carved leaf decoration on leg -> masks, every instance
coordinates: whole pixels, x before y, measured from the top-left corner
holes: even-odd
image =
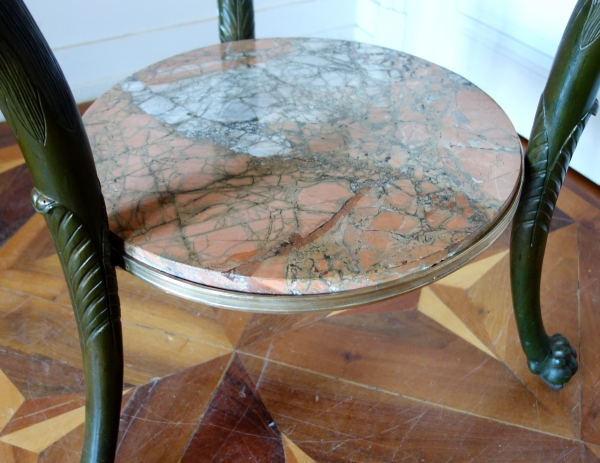
[[[514,230],[526,229],[530,230],[533,236],[533,229],[536,217],[549,212],[540,210],[540,200],[545,183],[548,161],[548,142],[544,106],[544,98],[542,95],[536,115],[532,132],[535,136],[530,140],[527,151],[525,171],[526,178],[524,184],[522,195],[515,218]]]
[[[548,233],[553,211],[569,164],[578,141],[590,116],[597,113],[598,101],[594,103],[592,107],[574,127],[567,138],[563,143],[559,152],[554,159],[550,159],[548,136],[545,114],[545,100],[542,94],[532,132],[536,135],[531,140],[527,150],[526,167],[526,178],[519,207],[515,219],[514,232],[525,232],[529,234],[530,246],[533,245],[534,237],[538,229],[545,234]]]
[[[32,194],[32,198],[35,209],[44,216],[55,242],[59,257],[66,277],[80,331],[80,337],[83,346],[92,341],[95,336],[107,329],[113,330],[113,323],[119,323],[120,312],[115,271],[113,265],[104,265],[109,248],[105,233],[101,253],[96,249],[81,220],[66,208],[34,189]]]
[[[71,131],[76,127],[77,121],[71,107],[75,102],[62,72],[55,58],[26,7],[20,2],[0,1],[0,93],[13,118],[17,119],[36,140],[45,145],[46,129],[41,101],[42,97],[56,122],[66,130]],[[30,31],[37,32],[32,35]]]
[[[582,50],[593,44],[600,36],[600,0],[593,0],[589,10],[587,18],[583,28],[580,46]]]
[[[252,0],[218,0],[219,14],[219,27],[220,41],[225,42],[249,39],[253,39],[255,34],[254,29],[254,17],[253,4]]]
[[[22,69],[8,65],[15,62],[15,58],[3,43],[0,43],[0,94],[5,103],[5,106],[9,113],[5,115],[14,133],[18,133],[13,123],[12,118],[17,119],[20,124],[25,128],[30,135],[43,145],[46,143],[46,123],[38,91],[33,86],[30,80],[23,77]]]

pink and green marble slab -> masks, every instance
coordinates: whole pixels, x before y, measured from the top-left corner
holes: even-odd
[[[129,77],[104,95],[89,109],[84,118],[94,153],[108,211],[111,230],[122,239],[127,254],[162,271],[198,283],[236,291],[279,294],[319,294],[362,288],[400,279],[433,266],[475,242],[506,209],[517,188],[522,162],[520,142],[511,123],[494,101],[464,78],[426,61],[393,50],[358,43],[318,39],[275,39],[227,43],[197,50],[162,61]]]

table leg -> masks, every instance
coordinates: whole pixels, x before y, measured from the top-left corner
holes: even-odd
[[[254,13],[252,0],[218,0],[219,24],[219,35],[221,43],[226,42],[250,39],[255,39],[255,34]]]
[[[528,360],[530,371],[539,375],[553,388],[560,389],[577,370],[576,353],[563,336],[556,334],[550,337],[546,333],[542,321],[540,303],[540,288],[543,258],[553,212],[563,180],[580,136],[590,116],[597,113],[598,103],[595,99],[600,87],[600,68],[597,63],[600,57],[600,2],[589,0],[578,0],[559,46],[548,81],[540,100],[525,159],[525,178],[522,196],[514,219],[511,241],[511,281],[515,314],[522,346]]]
[[[548,337],[543,325],[540,302],[540,289],[543,259],[552,215],[566,171],[577,142],[590,115],[595,113],[598,106],[597,101],[576,125],[558,153],[553,158],[549,154],[544,105],[545,101],[542,97],[526,155],[525,166],[525,179],[522,196],[514,219],[511,240],[511,281],[515,316],[523,350],[527,357],[530,370],[539,375],[553,388],[560,389],[568,382],[578,368],[575,351],[566,338],[558,333]]]
[[[91,150],[74,98],[51,50],[22,0],[1,0],[0,5],[0,108],[19,143],[35,185],[32,196],[34,208],[45,217],[57,250],[67,282],[77,324],[82,352],[86,385],[86,423],[83,455],[81,461],[87,463],[108,463],[114,461],[117,441],[122,393],[123,365],[120,313],[116,276],[110,257],[108,220]]]
[[[95,248],[94,244],[81,221],[66,208],[46,197],[34,189],[33,200],[36,210],[44,215],[56,247],[67,282],[78,328],[83,358],[86,390],[86,416],[84,445],[81,463],[110,463],[114,461],[117,443],[123,382],[123,355],[119,300],[117,290],[116,272],[110,261],[107,229],[101,251]]]

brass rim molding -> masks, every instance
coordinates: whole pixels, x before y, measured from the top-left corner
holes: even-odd
[[[295,313],[343,309],[385,300],[430,284],[457,270],[482,252],[493,243],[508,226],[516,212],[523,184],[523,165],[517,184],[508,206],[495,222],[479,239],[450,257],[424,271],[414,273],[402,279],[356,290],[320,294],[302,295],[283,295],[248,293],[221,289],[196,283],[173,276],[151,267],[128,255],[116,243],[117,239],[113,241],[113,251],[118,265],[131,274],[169,293],[184,299],[209,305],[215,307],[249,312],[266,313]]]

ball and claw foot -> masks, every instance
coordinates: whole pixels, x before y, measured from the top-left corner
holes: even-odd
[[[575,349],[571,346],[566,338],[559,334],[555,334],[549,338],[550,342],[550,352],[544,361],[540,362],[528,361],[529,368],[532,373],[537,374],[552,388],[559,391],[568,382],[578,369],[578,365],[576,359],[577,355]]]

